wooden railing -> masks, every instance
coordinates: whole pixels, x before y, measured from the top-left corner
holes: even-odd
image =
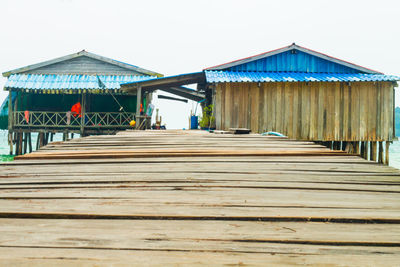
[[[81,128],[82,124],[84,128],[130,128],[129,122],[135,118],[135,113],[121,112],[89,112],[85,113],[84,118],[78,116],[74,116],[68,112],[53,112],[31,111],[27,114],[28,120],[27,119],[24,111],[13,112],[13,127],[24,127],[47,128]]]

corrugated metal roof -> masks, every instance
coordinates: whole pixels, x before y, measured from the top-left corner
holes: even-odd
[[[205,69],[206,70],[237,71],[250,71],[273,72],[297,72],[336,73],[357,73],[384,74],[358,65],[300,46],[293,43],[292,45],[278,49],[230,62]]]
[[[359,70],[352,68],[321,58],[315,56],[301,51],[296,51],[296,53],[292,53],[293,50],[281,53],[246,63],[231,67],[226,69],[226,71],[251,71],[274,72],[306,72],[329,73],[360,73]]]
[[[243,72],[221,71],[205,71],[207,83],[236,82],[335,82],[339,81],[344,82],[371,81],[396,81],[400,80],[400,77],[391,75],[375,74],[347,73],[316,73],[294,72]]]
[[[102,89],[97,78],[99,77],[101,81],[106,87],[108,89],[120,89],[120,84],[158,78],[154,76],[149,76],[119,75],[121,76],[113,75],[58,75],[48,74],[44,75],[34,74],[12,74],[8,79],[4,88],[41,90],[45,89],[50,90],[59,89],[57,90],[91,89]]]

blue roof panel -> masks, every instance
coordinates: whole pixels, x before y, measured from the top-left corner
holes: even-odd
[[[335,73],[360,73],[359,70],[342,65],[301,51],[297,51],[293,54],[291,50],[246,63],[227,68],[226,71],[251,71],[274,72],[284,72],[282,71],[298,72]]]
[[[205,71],[206,79],[208,83],[235,82],[335,82],[339,81],[343,82],[372,81],[399,81],[400,77],[391,75],[375,74],[349,73],[317,73],[295,72],[244,72],[240,71],[236,72],[230,71]]]
[[[64,75],[42,74],[12,74],[8,79],[5,85],[5,88],[20,89],[29,89],[40,90],[44,89],[48,90],[57,89],[61,90],[78,89],[104,89],[99,86],[98,77],[107,89],[120,89],[120,84],[125,83],[154,79],[158,77],[152,76],[117,75]]]

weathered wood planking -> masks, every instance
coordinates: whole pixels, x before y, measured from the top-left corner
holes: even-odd
[[[350,141],[392,141],[394,137],[393,132],[393,84],[389,82],[354,82],[350,83],[330,82],[290,82],[286,83],[221,83],[216,85],[216,97],[214,105],[216,109],[216,128],[226,130],[233,127],[249,128],[254,132],[276,131],[284,134],[291,138],[299,140]],[[238,101],[243,101],[249,105],[239,105]],[[223,114],[218,114],[220,110],[224,110]]]
[[[199,131],[125,131],[113,136],[93,136],[50,144],[36,152],[22,156],[17,161],[0,164],[0,265],[43,266],[66,265],[90,266],[173,265],[284,265],[327,265],[334,266],[353,265],[396,266],[400,260],[400,171],[339,151],[333,151],[312,142],[256,135],[215,135]],[[319,121],[317,108],[303,106],[301,99],[328,99],[342,94],[342,87],[335,87],[331,94],[318,92],[318,88],[303,96],[297,88],[280,90],[291,90],[289,95],[279,94],[280,103],[293,103],[292,107],[279,113],[282,123],[291,122],[285,127],[293,133],[307,134],[304,129],[296,128],[296,118],[287,115],[288,111],[308,110],[316,117],[303,122],[310,125],[309,134],[318,135],[310,129]],[[280,107],[273,104],[260,109],[248,98],[243,102],[227,98],[236,111],[247,105],[250,111],[259,112]],[[272,114],[266,114],[260,119],[242,117],[232,118],[232,122],[253,125],[270,120]],[[262,98],[271,93],[254,87],[254,94]],[[331,122],[336,125],[337,102],[327,113],[336,113]],[[241,95],[248,91],[237,87],[237,93]]]

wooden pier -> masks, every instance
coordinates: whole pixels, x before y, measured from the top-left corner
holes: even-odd
[[[113,136],[91,136],[64,142],[51,143],[36,152],[17,157],[16,161],[0,164],[0,266],[46,266],[63,265],[86,266],[210,265],[239,266],[303,265],[336,266],[400,266],[400,171],[339,150],[332,150],[312,142],[288,140],[284,138],[248,135],[213,134],[199,131],[125,131]]]

